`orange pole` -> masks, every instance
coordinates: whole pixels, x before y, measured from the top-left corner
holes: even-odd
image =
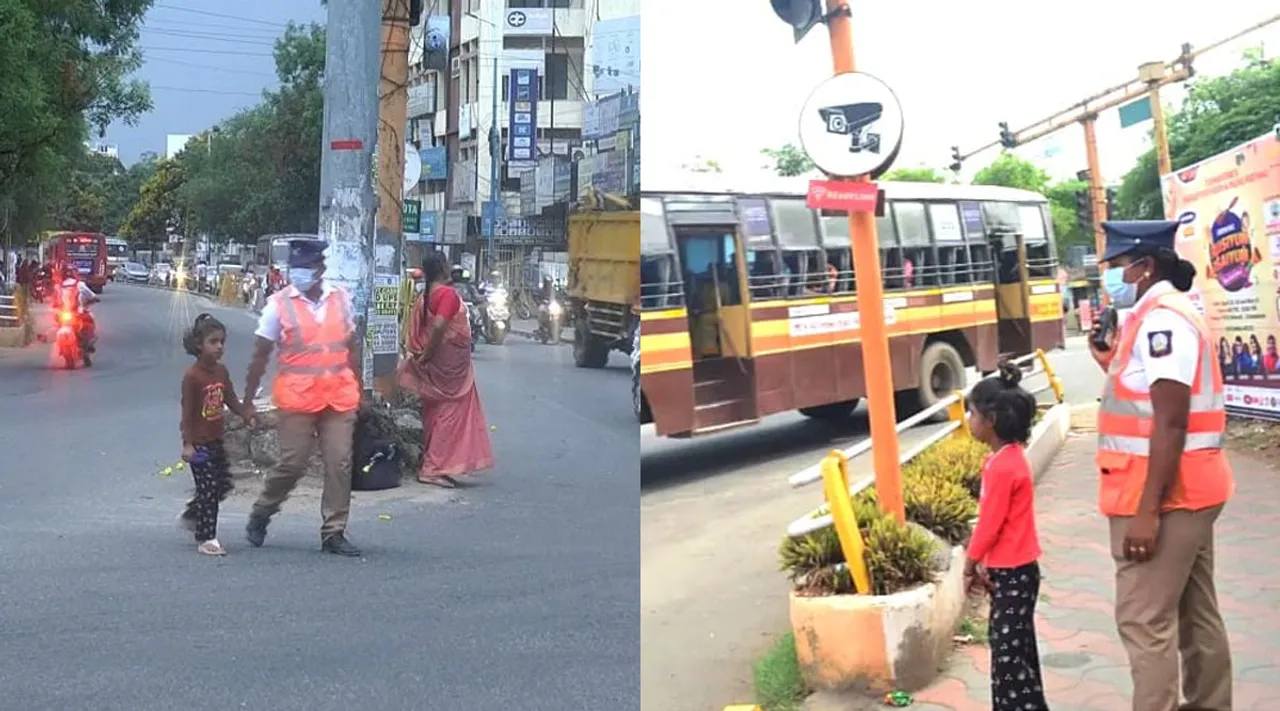
[[[884,316],[884,298],[876,219],[872,212],[853,212],[849,217],[852,252],[857,283],[857,301],[860,314],[860,338],[869,413],[873,461],[878,499],[883,510],[902,524],[905,520],[893,386]],[[851,18],[837,13],[828,23],[834,74],[855,72],[855,62]],[[825,0],[828,13],[847,5],[847,0]],[[856,179],[867,182],[867,175]]]

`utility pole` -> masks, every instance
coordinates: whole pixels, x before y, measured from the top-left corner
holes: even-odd
[[[408,61],[411,21],[410,0],[381,0],[381,31],[380,66],[378,85],[378,117],[377,139],[378,172],[375,253],[371,263],[373,275],[402,278],[404,177],[405,173],[405,129],[407,122],[407,103],[409,72]],[[365,356],[373,356],[372,372],[379,391],[387,395],[391,392],[398,353],[372,353],[366,348]],[[390,255],[390,261],[377,259],[376,252]]]
[[[1166,72],[1166,68],[1163,62],[1151,62],[1139,66],[1140,79],[1148,85],[1148,98],[1153,124],[1153,135],[1158,164],[1158,174],[1162,176],[1172,172],[1171,158],[1167,138],[1167,130],[1160,95],[1160,91]]]
[[[329,0],[327,8],[325,79],[323,83],[323,130],[319,206],[319,235],[328,241],[326,279],[349,290],[355,310],[358,339],[363,349],[371,297],[375,199],[371,170],[378,129],[379,44],[381,20],[381,6],[366,0]],[[362,370],[367,374],[370,365],[361,358]],[[372,386],[371,378],[364,378],[366,389]]]
[[[1100,257],[1104,252],[1105,235],[1102,223],[1106,218],[1105,185],[1103,185],[1096,136],[1096,115],[1090,115],[1083,118],[1080,122],[1083,128],[1086,150],[1086,157],[1089,175],[1089,193],[1096,252]]]
[[[483,235],[486,239],[486,279],[496,266],[494,243],[500,193],[500,154],[502,145],[500,136],[499,95],[501,88],[499,69],[499,56],[495,54],[493,61],[492,117],[489,134],[490,156],[489,204],[486,208],[482,204],[482,212],[488,211],[488,216],[482,216],[482,225],[486,226],[487,233]]]

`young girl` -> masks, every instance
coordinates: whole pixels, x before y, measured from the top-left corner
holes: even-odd
[[[226,455],[223,446],[223,409],[229,407],[253,427],[254,411],[251,403],[243,403],[237,397],[227,369],[221,362],[225,344],[226,330],[224,325],[206,312],[197,317],[192,328],[184,335],[184,349],[197,360],[185,373],[182,384],[182,408],[181,429],[183,444],[182,458],[190,464],[196,491],[180,518],[184,526],[194,532],[198,553],[222,557],[226,552],[216,538],[219,504],[230,492],[232,488]]]
[[[992,449],[983,468],[978,523],[971,537],[965,569],[965,583],[970,592],[987,591],[991,596],[989,627],[992,703],[994,711],[1047,711],[1037,646],[1034,618],[1041,576],[1037,560],[1041,554],[1035,522],[1033,477],[1023,447],[1029,439],[1037,407],[1034,397],[1019,386],[1022,373],[1016,365],[1003,361],[998,377],[983,379],[971,390],[966,403],[972,436]]]

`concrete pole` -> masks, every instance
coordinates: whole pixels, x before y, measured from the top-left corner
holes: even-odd
[[[376,250],[373,270],[375,274],[403,276],[402,260],[403,248],[403,182],[405,170],[405,129],[407,121],[407,87],[409,76],[408,57],[410,38],[409,0],[382,0],[381,51],[377,140],[378,144],[378,195],[376,219]],[[390,394],[398,354],[375,354],[373,371],[379,392]]]
[[[324,87],[323,132],[319,205],[319,235],[329,241],[325,279],[350,291],[356,312],[357,332],[363,345],[367,312],[370,303],[372,272],[370,259],[374,243],[374,224],[373,153],[377,138],[378,115],[379,45],[382,7],[366,0],[329,0],[327,10],[327,37]],[[366,388],[371,387],[371,379],[365,379]]]
[[[499,72],[499,58],[495,55],[493,62],[492,116],[489,140],[490,146],[490,161],[489,218],[481,223],[487,224],[486,245],[486,268],[485,279],[494,268],[496,263],[494,249],[494,234],[496,230],[496,220],[497,206],[500,200],[500,153],[502,144],[500,137],[499,94],[501,87]]]

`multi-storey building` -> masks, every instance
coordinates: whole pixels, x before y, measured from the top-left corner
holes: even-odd
[[[573,190],[574,161],[585,155],[583,136],[584,119],[597,96],[597,85],[614,93],[621,86],[638,86],[638,0],[427,0],[423,24],[413,29],[408,135],[419,143],[424,170],[416,199],[421,203],[420,234],[424,242],[446,250],[454,261],[483,266],[491,259],[514,281],[528,280],[528,252],[564,251],[564,218]],[[598,24],[612,22],[622,28],[625,37],[606,31],[608,67],[593,58],[601,51],[595,33]],[[634,17],[634,38],[630,38],[629,19]]]

